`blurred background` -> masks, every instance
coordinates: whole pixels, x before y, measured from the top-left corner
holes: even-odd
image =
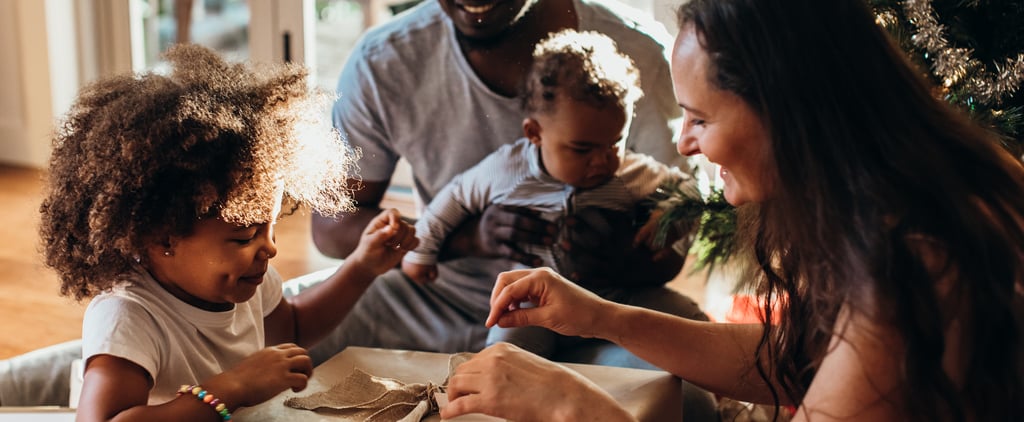
[[[416,3],[405,0],[0,0],[0,225],[0,343],[0,359],[59,342],[79,338],[85,305],[60,296],[56,275],[43,265],[38,245],[38,211],[54,122],[66,112],[81,86],[108,74],[162,69],[160,54],[175,42],[192,41],[220,51],[230,59],[303,63],[311,69],[313,84],[333,92],[343,64],[356,40],[366,29],[386,21]],[[272,262],[285,279],[335,265],[339,263],[318,253],[309,235],[309,214],[301,212],[282,219],[276,228],[280,254]],[[407,166],[399,166],[384,204],[415,216],[415,205]],[[672,8],[678,0],[629,0],[625,2],[663,21],[670,32],[675,32]]]

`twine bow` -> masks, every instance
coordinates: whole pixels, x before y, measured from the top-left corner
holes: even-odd
[[[307,410],[338,413],[369,422],[417,422],[438,410],[435,394],[442,392],[447,384],[447,377],[442,385],[437,385],[430,382],[407,384],[397,380],[374,376],[356,368],[345,380],[333,386],[328,390],[303,397],[295,397],[287,399],[284,404],[289,407]],[[459,353],[451,356],[449,360],[449,378],[457,366],[470,358],[471,354]]]

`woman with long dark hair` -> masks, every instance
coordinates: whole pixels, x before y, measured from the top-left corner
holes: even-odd
[[[1018,158],[1004,151],[993,136],[942,101],[882,29],[862,0],[692,0],[681,7],[672,69],[677,99],[686,114],[678,148],[685,155],[703,154],[720,167],[727,200],[741,209],[748,256],[753,262],[766,316],[778,313],[781,319],[752,325],[701,323],[602,301],[544,269],[504,273],[496,283],[488,323],[502,326],[541,325],[565,334],[607,338],[668,371],[721,395],[753,402],[796,405],[798,420],[1012,420],[1024,415],[1024,381],[1022,335],[1024,319],[1024,171]],[[608,396],[571,373],[507,346],[489,348],[460,368],[450,380],[452,402],[442,415],[481,412],[519,420],[548,419],[557,414],[585,420],[629,418]],[[531,400],[556,392],[572,399],[548,407],[552,400]],[[539,378],[552,389],[517,386]],[[539,306],[521,310],[511,305],[527,299]]]

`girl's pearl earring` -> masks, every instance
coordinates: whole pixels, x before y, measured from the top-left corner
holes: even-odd
[[[163,255],[168,257],[173,255],[172,251],[168,250],[165,250],[163,253]]]

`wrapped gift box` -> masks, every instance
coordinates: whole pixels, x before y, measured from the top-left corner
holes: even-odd
[[[314,393],[325,391],[345,379],[357,368],[374,376],[394,379],[406,383],[443,383],[448,374],[449,355],[445,354],[355,347],[350,347],[316,368],[307,388],[297,393],[288,390],[257,406],[241,409],[235,412],[233,419],[241,422],[254,421],[343,421],[347,419],[335,413],[294,409],[284,405],[285,400],[291,397],[304,397]],[[642,421],[678,421],[682,420],[681,380],[665,372],[578,364],[563,364],[569,368],[588,378],[607,391],[625,408]],[[495,420],[492,418],[468,415],[452,420],[461,422]],[[441,421],[440,417],[435,414],[423,420],[428,421]]]

